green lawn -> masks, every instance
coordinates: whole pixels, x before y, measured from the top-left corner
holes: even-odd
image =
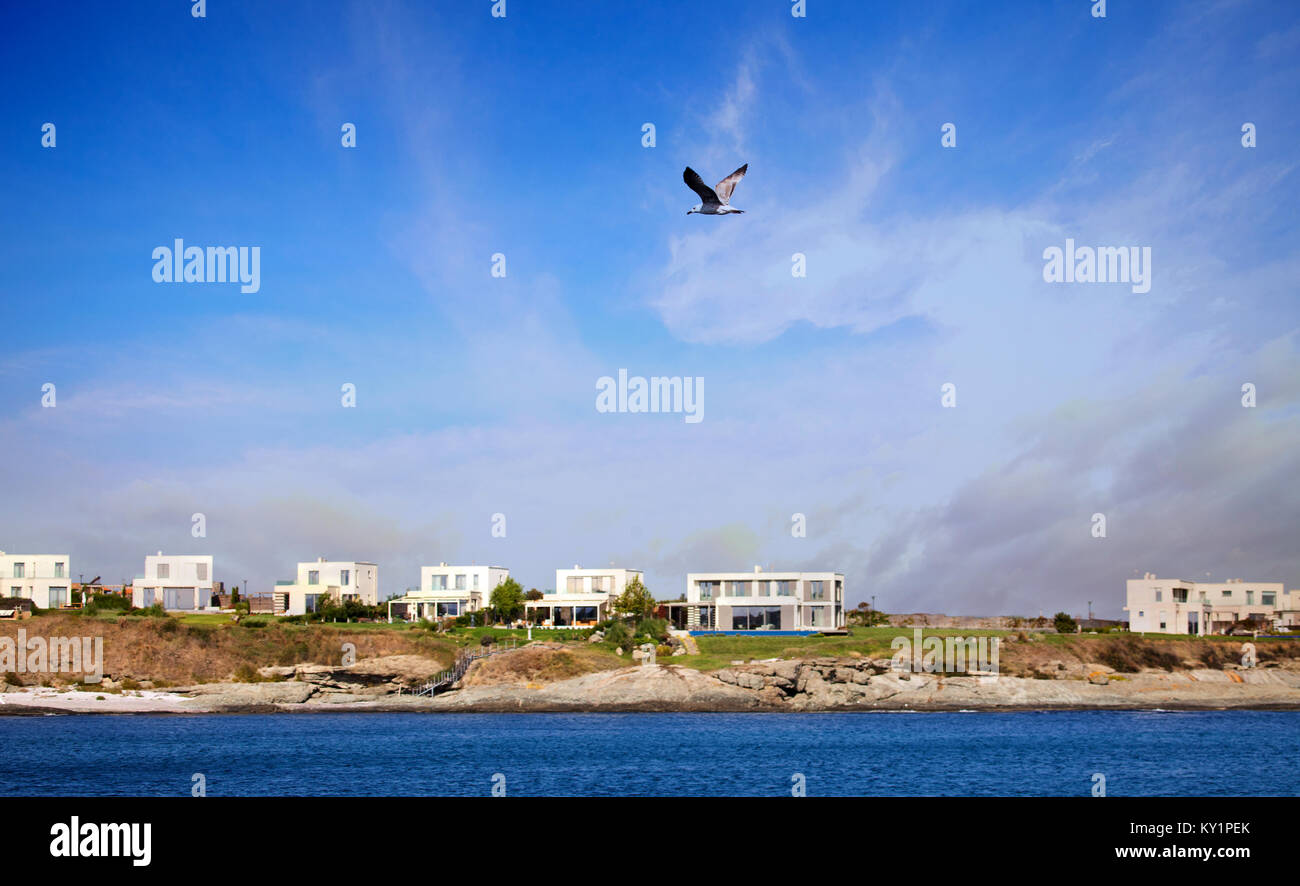
[[[700,649],[699,656],[677,656],[665,661],[706,671],[727,667],[734,661],[742,660],[785,659],[828,657],[849,657],[852,651],[869,658],[889,658],[893,652],[890,644],[895,637],[913,638],[912,628],[896,627],[851,627],[847,636],[769,637],[758,635],[734,636],[698,636],[694,638]],[[924,628],[924,636],[1005,636],[1012,631],[968,629],[938,629]]]

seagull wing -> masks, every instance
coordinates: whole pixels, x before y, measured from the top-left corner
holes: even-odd
[[[722,204],[728,204],[735,187],[742,177],[747,173],[747,163],[736,170],[717,184],[716,189],[716,193]]]
[[[691,167],[686,167],[683,174],[683,179],[686,185],[698,195],[704,204],[718,204],[722,202],[716,192],[704,183],[700,176]]]

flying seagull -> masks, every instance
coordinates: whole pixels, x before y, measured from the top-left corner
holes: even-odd
[[[730,198],[736,185],[746,173],[748,164],[745,164],[718,183],[715,188],[710,188],[692,168],[686,167],[683,174],[684,183],[699,196],[702,202],[689,210],[687,214],[695,213],[721,215],[745,212],[729,205]]]

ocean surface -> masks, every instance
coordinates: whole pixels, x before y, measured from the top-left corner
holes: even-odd
[[[76,715],[0,717],[0,745],[7,750],[8,764],[0,768],[0,795],[98,795],[187,796],[200,773],[208,795],[490,795],[495,783],[511,795],[637,796],[789,795],[800,774],[808,795],[1089,795],[1097,772],[1104,775],[1107,795],[1294,795],[1300,792],[1300,769],[1284,759],[1300,735],[1300,712],[1020,712],[1016,713],[642,714],[329,714],[133,716]]]

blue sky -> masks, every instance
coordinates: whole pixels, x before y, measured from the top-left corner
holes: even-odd
[[[378,561],[385,593],[416,584],[420,563],[477,561],[509,566],[527,586],[550,587],[556,566],[619,564],[642,568],[659,596],[677,596],[687,570],[808,567],[845,571],[851,604],[871,595],[891,611],[1022,612],[1093,609],[1118,616],[1124,578],[1145,573],[1300,581],[1300,361],[1297,352],[1297,133],[1300,9],[1287,2],[1109,3],[1105,20],[1079,2],[883,4],[810,0],[807,18],[791,18],[788,3],[569,4],[508,0],[506,19],[491,18],[491,3],[210,3],[202,20],[182,2],[80,7],[73,16],[25,2],[3,11],[0,291],[9,346],[0,358],[0,444],[10,507],[0,512],[0,549],[71,553],[75,572],[130,578],[150,551],[214,553],[219,578],[262,591],[314,556]],[[705,378],[705,420],[595,412],[595,379],[618,371]],[[152,249],[180,237],[190,244],[261,246],[261,289],[152,282]],[[1042,282],[1042,249],[1065,242],[1153,247],[1153,288]],[[685,216],[696,199],[680,181],[686,164],[712,182],[748,161],[732,218]],[[1259,407],[1241,408],[1242,383],[1257,384]],[[957,385],[958,407],[940,408],[940,385]],[[340,407],[341,384],[357,385],[358,408]],[[807,278],[790,277],[792,253],[808,255]],[[339,145],[343,122],[357,125],[357,148]],[[57,124],[57,148],[40,147],[43,123]],[[1257,125],[1258,147],[1241,147],[1242,123]],[[957,148],[940,147],[943,123],[957,125]],[[44,383],[57,384],[58,407],[40,407]],[[807,538],[790,535],[793,513],[808,515]],[[207,516],[207,538],[190,537],[194,512]],[[1095,512],[1108,516],[1106,539],[1089,534]],[[507,538],[490,537],[495,512],[507,515]],[[507,257],[506,279],[489,274],[496,252]],[[641,147],[644,122],[656,125],[657,146]]]

